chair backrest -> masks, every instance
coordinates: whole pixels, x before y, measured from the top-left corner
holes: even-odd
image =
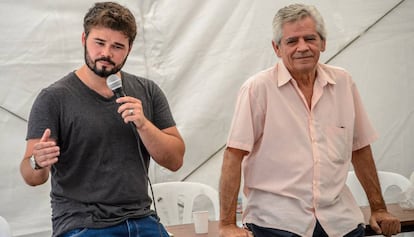
[[[10,226],[6,219],[4,217],[0,216],[0,237],[10,237],[12,236]]]
[[[157,211],[162,223],[167,226],[181,224],[192,223],[192,215],[194,204],[196,199],[203,200],[207,197],[211,202],[214,212],[214,220],[219,220],[219,199],[218,192],[213,188],[205,184],[193,182],[166,182],[164,183],[157,183],[153,185],[154,198],[156,203]]]
[[[383,171],[378,171],[378,176],[380,183],[383,196],[386,203],[394,203],[398,202],[398,196],[408,188],[412,184],[407,178],[400,174],[391,172]],[[359,182],[354,171],[349,171],[346,183],[350,189],[359,206],[365,206],[369,205],[366,195],[362,187]],[[395,190],[396,187],[399,190]]]

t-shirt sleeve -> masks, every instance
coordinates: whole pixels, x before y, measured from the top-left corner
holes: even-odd
[[[153,83],[152,90],[153,112],[153,121],[154,125],[160,129],[163,129],[171,127],[176,125],[166,96],[159,86],[157,84]]]
[[[59,117],[56,98],[47,89],[43,89],[39,94],[35,100],[31,109],[28,122],[28,127],[27,131],[26,140],[38,138],[41,138],[46,128],[51,129],[51,137],[57,140],[58,124]]]

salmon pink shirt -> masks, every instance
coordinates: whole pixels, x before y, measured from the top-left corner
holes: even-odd
[[[377,137],[364,109],[356,86],[351,77],[344,69],[323,64],[317,64],[317,75],[313,91],[312,104],[310,109],[301,91],[283,63],[279,61],[274,67],[263,71],[248,79],[240,89],[228,139],[227,146],[250,152],[243,160],[244,191],[247,196],[247,203],[243,219],[243,223],[253,223],[260,226],[284,230],[303,236],[312,236],[317,218],[329,236],[342,236],[356,228],[358,224],[364,223],[362,214],[345,182],[351,162],[352,152],[371,144]]]

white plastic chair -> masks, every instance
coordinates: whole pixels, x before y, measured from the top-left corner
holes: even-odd
[[[167,226],[172,225],[192,223],[192,213],[194,209],[194,204],[196,200],[203,200],[207,197],[211,202],[214,212],[213,218],[218,221],[219,217],[219,199],[218,192],[213,188],[205,184],[193,182],[167,182],[163,183],[157,183],[153,185],[154,199],[155,199],[158,215],[162,223]]]
[[[410,180],[402,175],[396,173],[384,171],[378,171],[378,176],[380,183],[383,196],[386,203],[398,203],[398,195],[405,191],[411,184]],[[346,183],[351,191],[359,206],[365,206],[369,205],[366,195],[361,185],[358,180],[354,171],[349,171]],[[399,190],[395,190],[396,187]]]
[[[10,226],[6,219],[4,217],[0,216],[0,237],[9,237],[13,236],[11,235],[11,231]]]

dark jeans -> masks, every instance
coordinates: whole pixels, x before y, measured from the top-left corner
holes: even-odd
[[[97,229],[93,228],[85,228],[75,229],[68,232],[64,234],[60,235],[60,237],[121,237],[127,236],[132,237],[167,237],[169,236],[165,229],[155,216],[149,216],[144,218],[136,219],[129,219],[117,225],[105,228],[101,228]]]
[[[247,223],[247,227],[251,230],[254,236],[255,237],[300,237],[300,236],[291,232],[287,231],[269,228],[262,227],[249,223]],[[347,234],[343,237],[363,237],[365,234],[365,230],[363,226],[364,225],[359,224],[358,227]],[[313,233],[313,237],[329,237],[322,227],[318,221],[317,222]]]

